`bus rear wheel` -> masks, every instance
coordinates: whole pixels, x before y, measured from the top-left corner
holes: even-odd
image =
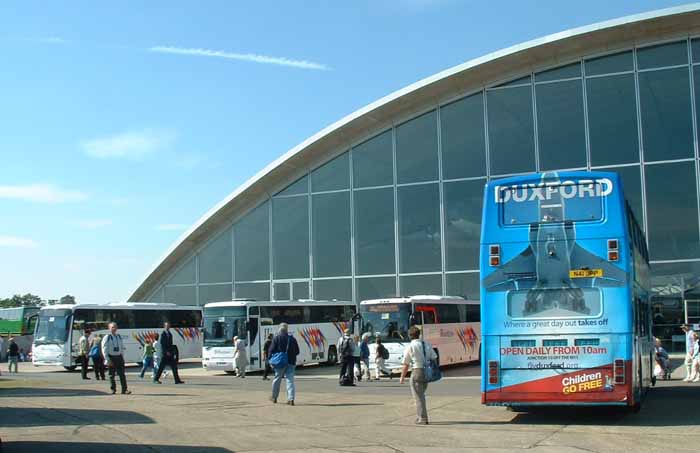
[[[336,347],[334,346],[330,346],[329,351],[328,349],[327,362],[325,362],[329,365],[334,365],[336,364],[338,359]]]
[[[77,369],[77,365],[72,365],[74,366],[64,366],[64,369],[71,372],[75,371]]]

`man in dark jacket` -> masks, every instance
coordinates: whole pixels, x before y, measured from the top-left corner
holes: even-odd
[[[340,370],[339,381],[340,385],[354,386],[354,375],[355,359],[353,354],[356,345],[349,329],[346,329],[339,346],[339,353],[342,361],[341,372]]]
[[[160,336],[160,343],[162,350],[163,357],[161,357],[157,373],[154,378],[154,383],[160,384],[160,378],[164,370],[166,365],[171,368],[175,384],[180,384],[184,383],[179,376],[177,362],[179,357],[177,357],[177,349],[173,342],[173,338],[172,334],[169,330],[170,326],[169,322],[164,322],[164,330]]]
[[[14,373],[18,373],[19,352],[19,348],[13,338],[9,338],[8,357],[8,372],[12,374],[12,369],[14,365]]]
[[[288,326],[285,322],[279,325],[279,332],[273,339],[268,352],[267,357],[271,359],[275,353],[286,353],[288,357],[286,367],[284,364],[275,367],[274,371],[275,375],[273,380],[271,401],[276,404],[279,395],[282,377],[286,377],[287,397],[287,404],[294,406],[295,396],[295,385],[294,380],[297,355],[299,354],[299,347],[296,339],[288,333]]]
[[[263,353],[264,367],[265,367],[264,371],[263,380],[269,380],[268,375],[272,370],[269,363],[269,359],[268,352],[272,343],[273,338],[273,334],[271,332],[267,338],[263,346]]]

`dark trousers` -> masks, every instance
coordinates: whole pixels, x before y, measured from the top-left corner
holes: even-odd
[[[158,369],[156,375],[154,379],[156,381],[160,380],[160,378],[166,366],[170,367],[172,371],[174,380],[177,383],[181,381],[179,375],[178,370],[177,361],[170,357],[163,357],[160,361]]]
[[[95,376],[95,377],[98,381],[100,379],[105,380],[105,370],[104,359],[100,356],[92,359],[93,368]]]
[[[353,356],[345,357],[344,356],[339,377],[341,384],[343,381],[344,376],[347,376],[350,383],[354,383],[354,372],[355,360]]]
[[[124,361],[123,356],[120,355],[116,356],[109,356],[109,373],[110,387],[113,392],[117,391],[116,390],[115,374],[118,374],[120,380],[120,384],[122,393],[127,392],[127,383],[125,373],[125,365]]]
[[[271,368],[268,360],[265,360],[265,366],[263,379],[267,378],[269,374],[270,373],[272,372],[272,368]]]
[[[88,359],[87,355],[79,355],[78,359],[81,366],[81,371],[82,379],[88,379],[87,375],[89,359]]]

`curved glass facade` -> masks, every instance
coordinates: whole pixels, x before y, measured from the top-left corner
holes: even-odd
[[[151,293],[151,300],[201,304],[238,297],[282,299],[314,298],[361,299],[428,292],[479,298],[478,259],[483,185],[491,178],[535,171],[574,169],[605,169],[621,173],[626,194],[647,235],[653,268],[658,328],[682,321],[684,300],[694,297],[700,278],[700,219],[698,132],[700,121],[700,39],[688,39],[640,47],[605,55],[596,55],[485,87],[462,98],[432,107],[360,143],[348,144],[347,150],[318,166],[212,238],[177,268],[165,282]]]

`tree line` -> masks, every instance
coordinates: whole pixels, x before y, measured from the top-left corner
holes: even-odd
[[[68,294],[58,299],[53,299],[45,300],[38,296],[30,293],[22,295],[16,294],[9,298],[0,298],[0,308],[28,307],[29,306],[42,306],[60,304],[75,304],[76,300],[74,296]]]

